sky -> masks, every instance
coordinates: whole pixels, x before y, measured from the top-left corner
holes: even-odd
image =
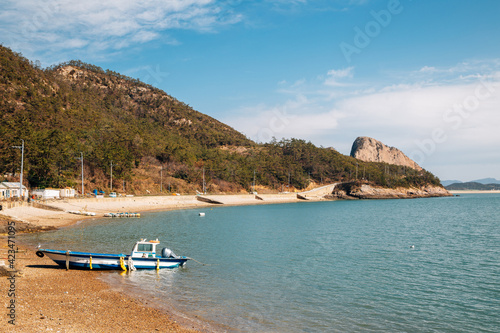
[[[227,124],[258,142],[267,142],[274,138],[300,138],[324,147],[332,147],[347,155],[357,136],[369,136],[397,148],[443,180],[455,179],[465,181],[489,177],[500,178],[500,0],[470,0],[315,0],[162,0],[88,0],[81,2],[65,0],[0,0],[0,43],[45,67],[75,58],[130,76],[157,87],[194,108]]]

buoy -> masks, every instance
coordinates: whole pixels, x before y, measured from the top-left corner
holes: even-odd
[[[413,245],[411,245],[410,248],[412,249],[416,246]]]

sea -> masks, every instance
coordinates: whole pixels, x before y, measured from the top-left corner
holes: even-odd
[[[187,210],[143,213],[141,219],[100,219],[81,223],[58,231],[27,235],[25,241],[47,248],[80,251],[130,253],[134,243],[141,238],[158,239],[177,254],[194,258],[184,268],[134,271],[129,273],[107,272],[101,274],[104,280],[124,292],[133,293],[169,307],[178,314],[205,324],[205,330],[228,332],[500,332],[500,194],[464,194],[454,197],[396,200],[365,200],[310,202],[252,206],[208,207]]]

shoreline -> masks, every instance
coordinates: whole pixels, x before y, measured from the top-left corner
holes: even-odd
[[[127,317],[129,328],[137,327],[135,331],[158,331],[173,332],[208,332],[217,331],[217,324],[205,323],[176,310],[171,304],[165,307],[158,307],[153,300],[147,301],[132,293],[123,294],[120,289],[105,281],[105,273],[77,270],[68,271],[61,269],[48,258],[39,258],[35,256],[35,249],[18,241],[18,246],[26,251],[27,259],[21,260],[19,269],[25,274],[18,279],[20,292],[19,301],[19,324],[16,328],[16,332],[34,332],[42,323],[48,328],[55,328],[70,332],[79,332],[90,317],[94,321],[105,323],[101,330],[105,331],[111,327],[118,331],[123,328],[108,325],[118,325],[126,319],[117,319],[110,322],[109,317],[122,317],[123,303],[129,304],[126,309],[133,309],[133,313],[152,313],[162,320],[144,323],[141,316]],[[102,217],[109,212],[151,212],[200,208],[200,212],[207,208],[214,207],[328,201],[318,196],[307,194],[307,200],[299,199],[297,193],[259,194],[260,200],[254,194],[222,195],[205,195],[206,198],[223,203],[222,205],[213,204],[196,200],[195,195],[179,196],[157,196],[55,200],[44,202],[52,210],[23,206],[5,209],[0,213],[32,227],[33,232],[58,229]],[[104,300],[113,312],[101,313],[89,306],[90,296],[86,293],[90,289],[93,294],[100,294],[99,299]],[[72,307],[82,314],[71,321],[71,315],[58,305],[65,303],[69,292],[73,300],[83,301],[82,305],[72,302]],[[70,214],[69,210],[95,212],[96,216],[89,216]],[[57,311],[49,317],[42,313],[38,318],[35,309],[27,314],[25,308],[38,309],[43,313],[51,313]],[[54,280],[66,286],[66,292],[54,286]],[[7,236],[0,236],[3,243],[0,248],[5,248],[7,244]],[[5,308],[8,303],[6,292],[2,292]],[[0,283],[1,291],[7,290],[7,284]],[[80,286],[85,279],[85,287]]]
[[[18,247],[21,251],[16,260],[16,272],[13,284],[8,278],[2,278],[0,284],[2,302],[4,310],[2,316],[6,322],[1,322],[6,332],[23,332],[50,331],[79,332],[88,331],[89,327],[94,331],[105,332],[111,329],[116,332],[127,332],[131,331],[144,332],[200,332],[197,328],[186,321],[181,321],[173,314],[167,311],[162,311],[153,306],[148,306],[148,300],[143,298],[136,298],[112,288],[109,284],[100,279],[106,273],[87,270],[66,270],[58,266],[46,257],[40,258],[35,255],[35,250],[19,243]],[[8,324],[7,307],[11,302],[15,300],[15,325]],[[15,290],[15,298],[10,297],[6,290]],[[3,242],[7,243],[5,238]]]
[[[217,331],[217,324],[206,323],[176,310],[171,304],[159,307],[153,300],[148,300],[135,293],[124,293],[119,288],[106,281],[109,272],[94,272],[86,270],[65,270],[46,257],[40,258],[35,255],[36,249],[22,242],[22,237],[17,237],[16,246],[21,251],[17,255],[16,270],[22,273],[16,277],[16,326],[9,327],[7,315],[9,280],[5,278],[0,283],[1,297],[5,312],[5,324],[8,332],[33,332],[40,329],[70,332],[80,332],[91,326],[95,331],[108,331],[111,327],[116,331],[172,332],[210,332]],[[293,192],[288,194],[260,195],[265,200],[257,200],[254,195],[210,195],[205,197],[225,203],[222,205],[216,205],[196,200],[195,196],[134,197],[114,198],[57,200],[48,201],[44,204],[60,209],[60,211],[24,206],[15,207],[2,210],[1,214],[5,221],[15,219],[17,227],[22,225],[32,232],[57,229],[103,217],[105,212],[149,212],[227,206],[301,202]],[[95,216],[68,214],[67,210],[95,211]],[[8,240],[6,235],[0,235],[2,254],[7,253]],[[144,320],[145,315],[149,320]]]
[[[117,213],[121,212],[138,213],[175,210],[215,207],[268,204],[299,202],[306,202],[298,199],[296,193],[288,193],[286,194],[267,194],[259,195],[263,200],[257,200],[253,194],[221,195],[207,195],[202,197],[221,202],[222,205],[213,204],[197,200],[195,195],[173,196],[146,196],[111,198],[94,198],[55,200],[48,200],[43,203],[51,209],[36,208],[26,205],[11,208],[3,209],[0,214],[38,227],[53,227],[57,228],[69,226],[84,220],[104,217],[104,213]],[[92,212],[94,216],[81,215],[68,213],[69,211]],[[312,198],[306,201],[320,201]]]

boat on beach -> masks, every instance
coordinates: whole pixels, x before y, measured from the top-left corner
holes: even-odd
[[[36,252],[37,256],[42,257],[46,255],[58,265],[67,269],[73,268],[84,269],[117,270],[153,269],[172,268],[183,266],[191,258],[175,255],[169,248],[162,248],[161,255],[157,255],[156,248],[160,243],[158,239],[149,241],[142,239],[136,242],[130,255],[122,254],[112,254],[70,251],[46,249],[40,249]]]
[[[104,217],[110,217],[127,218],[140,218],[141,216],[141,214],[139,213],[135,213],[123,212],[121,213],[106,213],[105,212]]]

